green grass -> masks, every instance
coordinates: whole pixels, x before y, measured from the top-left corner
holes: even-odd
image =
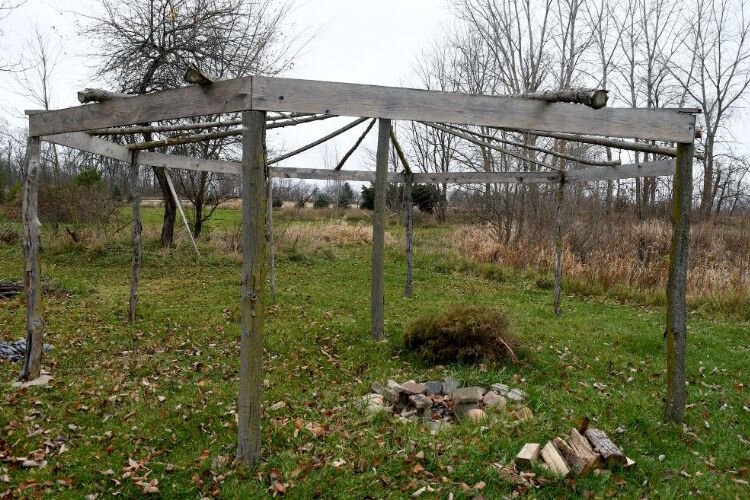
[[[80,498],[88,494],[138,496],[143,491],[130,476],[157,481],[161,495],[172,497],[226,496],[247,498],[268,495],[271,475],[288,484],[288,497],[407,497],[425,485],[436,490],[427,496],[472,497],[477,491],[462,492],[462,486],[485,482],[484,496],[491,499],[513,491],[492,468],[493,462],[510,463],[524,442],[541,442],[566,433],[583,415],[612,435],[638,466],[633,470],[556,482],[530,493],[547,499],[575,495],[679,497],[689,494],[722,498],[748,497],[750,488],[733,480],[748,480],[750,342],[747,323],[720,316],[692,315],[689,324],[688,372],[690,405],[684,427],[662,424],[662,399],[665,391],[664,310],[626,305],[607,298],[566,298],[561,320],[553,317],[550,291],[539,287],[534,277],[470,265],[431,242],[441,229],[417,228],[414,299],[403,299],[403,251],[401,243],[387,249],[387,343],[373,343],[369,331],[369,245],[333,246],[325,252],[280,254],[277,269],[277,303],[268,306],[265,363],[263,462],[257,473],[236,469],[223,460],[235,452],[235,418],[239,344],[238,314],[240,267],[234,258],[211,255],[207,247],[198,259],[182,238],[176,250],[160,251],[152,240],[146,246],[138,323],[131,326],[124,320],[129,286],[130,251],[124,239],[93,250],[60,249],[43,254],[43,274],[56,286],[45,298],[46,341],[55,345],[43,364],[55,376],[54,388],[10,389],[21,365],[0,363],[0,454],[22,457],[47,448],[45,469],[26,469],[0,461],[0,497],[5,489],[27,496],[43,492],[53,497]],[[354,404],[375,380],[433,379],[450,373],[467,383],[510,382],[528,392],[535,419],[517,426],[498,418],[486,428],[464,423],[434,437],[419,425],[401,424],[382,416],[370,421]],[[412,318],[438,312],[455,303],[506,307],[518,337],[525,343],[525,366],[429,368],[401,350],[403,329]],[[20,301],[0,302],[0,340],[21,338],[26,314]],[[0,247],[0,277],[20,278],[23,265],[19,248]],[[220,211],[208,230],[232,229],[240,223],[237,211]],[[414,454],[424,451],[424,472],[414,473]],[[152,226],[159,223],[159,211],[146,209],[144,219]],[[317,437],[305,428],[309,423],[325,426],[325,434]],[[391,232],[399,243],[402,230],[392,225]],[[287,407],[274,411],[268,407],[281,400]],[[292,223],[282,215],[279,225]]]

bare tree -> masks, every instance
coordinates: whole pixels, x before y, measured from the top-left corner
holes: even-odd
[[[0,22],[6,19],[15,9],[24,4],[26,0],[0,0]],[[7,61],[3,61],[2,57],[0,57],[0,72],[10,71],[14,68],[14,64]],[[0,37],[3,33],[2,28],[0,25]]]
[[[695,0],[693,8],[689,9],[692,15],[686,20],[685,33],[680,46],[693,57],[690,66],[683,61],[676,61],[669,66],[671,74],[677,79],[690,98],[701,107],[704,130],[702,142],[705,155],[700,210],[703,217],[709,216],[714,205],[716,192],[714,185],[720,181],[721,170],[715,172],[717,139],[738,102],[744,95],[750,83],[750,21],[745,16],[745,2],[740,0]]]
[[[101,0],[104,14],[92,20],[83,33],[97,42],[98,50],[96,54],[101,62],[98,72],[99,76],[115,83],[120,91],[140,94],[181,86],[185,69],[192,64],[219,78],[229,78],[255,74],[276,74],[290,66],[293,55],[281,29],[288,10],[288,4],[271,0],[135,0],[128,2],[113,0]],[[165,205],[164,222],[161,235],[161,246],[172,246],[176,207],[171,197],[163,170],[155,167],[154,174],[161,190]],[[202,193],[193,200],[199,202],[205,193],[201,190],[212,184],[206,179],[195,179],[193,183]],[[224,147],[213,148],[207,150],[218,156]],[[144,134],[144,141],[153,140],[152,134]],[[196,155],[202,153],[200,146],[194,146]],[[182,175],[202,176],[198,173]]]

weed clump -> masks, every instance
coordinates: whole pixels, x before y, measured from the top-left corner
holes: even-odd
[[[428,363],[436,364],[461,363],[472,364],[482,362],[487,362],[495,364],[518,361],[517,350],[520,344],[518,339],[511,331],[508,316],[504,311],[492,307],[465,306],[456,306],[441,314],[418,319],[408,326],[404,338],[405,347],[415,352]]]

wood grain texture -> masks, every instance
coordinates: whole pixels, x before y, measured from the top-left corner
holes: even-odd
[[[245,112],[243,116],[244,133],[243,138],[242,213],[242,230],[243,250],[241,313],[241,327],[238,417],[238,439],[237,458],[249,467],[255,468],[260,461],[263,378],[263,341],[265,314],[264,300],[267,256],[266,225],[266,215],[267,171],[265,141],[265,112]]]
[[[437,172],[435,173],[414,173],[414,182],[420,184],[429,183],[440,184],[444,183],[453,184],[475,184],[498,183],[508,183],[512,184],[519,183],[560,183],[560,174],[556,172],[446,172]]]
[[[548,441],[541,451],[541,457],[553,473],[561,476],[566,477],[570,474],[570,470],[566,462],[560,454],[552,441]]]
[[[131,266],[131,286],[129,300],[128,319],[130,323],[135,323],[137,312],[139,281],[142,257],[142,238],[141,203],[141,196],[139,180],[138,153],[133,153],[129,171],[130,190],[133,219],[132,226],[132,240],[133,252]]]
[[[686,297],[688,266],[688,254],[690,230],[693,186],[693,159],[694,147],[691,143],[678,145],[677,150],[676,171],[673,184],[672,217],[673,230],[671,243],[667,292],[667,310],[665,338],[667,361],[667,386],[665,406],[665,418],[666,422],[683,423],[687,398],[686,377],[687,314]]]
[[[515,457],[515,463],[519,468],[523,468],[525,469],[530,468],[532,463],[537,461],[539,457],[541,449],[541,445],[538,443],[526,443]]]
[[[682,142],[693,142],[695,133],[695,119],[692,115],[673,110],[656,110],[621,108],[606,108],[595,110],[575,104],[555,103],[512,97],[480,96],[391,87],[265,77],[245,77],[201,86],[193,86],[94,104],[30,115],[30,135],[37,136],[104,128],[177,118],[251,110],[297,112],[477,125],[517,129]]]
[[[391,125],[391,121],[387,119],[379,119],[378,143],[376,155],[376,172],[373,223],[371,302],[371,317],[372,335],[375,340],[382,340],[385,335],[384,321],[385,305],[385,277],[384,273],[385,253],[385,233],[386,203],[389,149]]]
[[[606,108],[595,110],[575,104],[556,103],[513,97],[478,96],[412,89],[305,80],[263,77],[254,77],[252,98],[253,108],[269,111],[289,111],[423,121],[529,129],[596,135],[684,142],[693,141],[696,126],[693,116],[673,110],[654,110],[623,108]]]
[[[566,173],[566,182],[581,182],[624,179],[631,178],[665,176],[672,176],[674,173],[674,160],[656,160],[658,161],[645,162],[607,167],[593,167],[570,171]]]
[[[625,456],[621,449],[614,444],[604,431],[594,428],[589,428],[585,431],[585,435],[594,450],[599,454],[609,467],[616,465],[624,465],[626,461]]]
[[[23,245],[25,266],[24,273],[24,285],[26,304],[26,347],[23,366],[18,380],[27,381],[34,380],[40,376],[43,351],[44,324],[42,315],[41,254],[41,223],[38,217],[38,188],[41,169],[40,159],[41,153],[41,142],[39,138],[30,137],[27,146],[27,162],[24,180],[22,203]]]

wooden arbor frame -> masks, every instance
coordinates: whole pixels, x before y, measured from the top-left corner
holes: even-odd
[[[116,96],[101,103],[29,114],[29,147],[23,197],[24,250],[27,317],[27,351],[21,378],[32,379],[40,376],[43,329],[41,301],[40,224],[37,215],[37,189],[41,140],[94,153],[130,164],[133,173],[139,165],[237,174],[242,177],[243,253],[241,308],[241,349],[238,434],[238,458],[252,466],[259,460],[261,439],[262,349],[264,324],[269,178],[274,177],[374,181],[376,190],[373,237],[372,330],[376,340],[384,336],[384,273],[385,189],[388,182],[473,184],[496,183],[564,183],[636,177],[674,175],[672,250],[669,271],[666,337],[668,380],[665,419],[681,423],[685,412],[686,288],[695,128],[694,110],[592,109],[579,104],[552,102],[537,98],[477,96],[398,88],[262,77],[244,77],[137,96]],[[583,142],[595,142],[590,135],[677,143],[676,149],[659,147],[660,153],[676,156],[676,162],[670,160],[620,166],[597,167],[568,172],[496,172],[417,173],[389,174],[387,165],[391,120],[410,120],[430,123],[482,126],[526,131]],[[376,172],[362,171],[269,168],[265,146],[266,111],[364,117],[380,120]],[[90,135],[107,128],[242,111],[243,158],[241,163],[189,158],[136,150]],[[134,245],[131,318],[135,311],[140,253],[140,223],[135,200],[133,237]],[[614,141],[625,149],[643,150],[654,147],[644,143]]]

